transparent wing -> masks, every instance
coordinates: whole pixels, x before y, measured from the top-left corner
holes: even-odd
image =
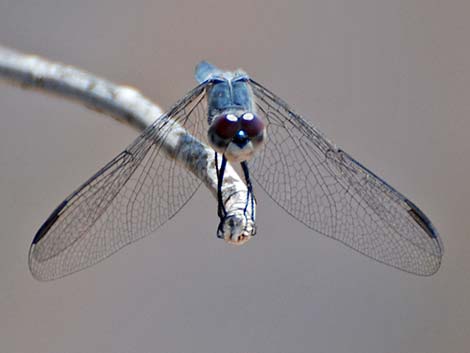
[[[317,130],[290,109],[286,103],[256,82],[250,80],[255,98],[258,112],[265,120],[267,125],[267,143],[250,164],[252,176],[274,201],[295,218],[313,230],[335,239],[363,254],[378,261],[411,273],[422,275],[430,275],[438,271],[443,253],[443,247],[439,235],[427,217],[409,200],[342,150],[338,149]]]
[[[174,124],[180,124],[196,138],[205,138],[207,131],[207,113],[205,95],[205,84],[201,84],[183,98],[165,115],[161,117],[141,134],[132,144],[80,187],[58,206],[38,231],[30,248],[29,259],[30,270],[35,277],[41,280],[55,279],[90,266],[102,260],[123,247],[147,235],[171,218],[191,197],[201,184],[200,180],[180,166],[163,151],[165,139]]]

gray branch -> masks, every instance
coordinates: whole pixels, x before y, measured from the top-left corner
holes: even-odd
[[[58,63],[51,62],[37,56],[24,54],[0,46],[0,78],[10,83],[19,85],[23,88],[34,89],[49,93],[78,102],[95,111],[111,116],[120,122],[125,123],[139,131],[143,130],[157,119],[162,116],[162,110],[132,87],[118,85],[76,68]],[[247,189],[245,184],[231,166],[227,164],[222,191],[222,196],[227,213],[223,228],[223,236],[226,241],[238,244],[246,242],[254,234],[255,224],[251,219],[250,208],[248,206],[248,214],[244,215],[247,193]],[[216,197],[217,193],[217,178],[214,157],[214,151],[208,146],[199,141],[197,148],[201,153],[201,159],[187,158],[191,152],[181,146],[180,142],[187,141],[194,138],[178,124],[173,124],[162,150],[171,158],[175,158],[190,172],[197,176]]]

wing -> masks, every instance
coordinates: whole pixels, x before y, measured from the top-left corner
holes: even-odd
[[[41,227],[33,240],[29,254],[29,264],[31,272],[39,280],[49,280],[64,276],[90,266],[104,259],[123,247],[149,234],[168,220],[191,198],[201,184],[200,180],[187,171],[163,151],[168,133],[175,124],[181,125],[195,137],[206,139],[207,129],[207,113],[205,95],[205,88],[207,84],[203,83],[183,97],[169,112],[158,119],[137,138],[133,143],[62,202]]]
[[[291,215],[311,229],[341,242],[364,255],[401,270],[420,275],[430,275],[438,271],[443,253],[443,246],[438,233],[428,218],[408,199],[345,152],[337,148],[317,130],[290,109],[287,104],[271,92],[254,81],[250,80],[259,115],[265,119],[267,126],[267,143],[251,163],[251,171],[254,178],[273,200]]]

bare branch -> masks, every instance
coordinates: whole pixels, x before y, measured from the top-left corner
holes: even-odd
[[[73,67],[48,61],[35,55],[28,55],[9,49],[0,46],[0,78],[8,82],[19,85],[24,88],[36,89],[81,103],[91,109],[110,116],[141,131],[162,115],[162,110],[132,87],[118,85]],[[227,242],[242,243],[249,239],[254,232],[255,225],[251,218],[251,214],[244,215],[247,192],[246,185],[231,166],[227,164],[222,191],[223,198],[228,215],[224,225],[224,237]],[[214,157],[214,151],[208,146],[199,141],[198,149],[204,157],[199,159],[187,158],[190,152],[180,148],[179,141],[185,141],[189,134],[180,126],[174,123],[163,149],[171,158],[175,158],[189,171],[201,179],[214,196],[217,195],[217,178]]]

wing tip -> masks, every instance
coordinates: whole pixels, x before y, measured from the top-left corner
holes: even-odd
[[[338,148],[338,152],[346,156],[369,174],[373,176],[378,179],[402,198],[402,199],[410,209],[406,211],[431,239],[435,240],[438,244],[441,255],[442,257],[443,249],[443,244],[441,240],[438,232],[428,217],[411,201],[389,184],[384,180],[371,171],[344,151]]]
[[[411,208],[408,211],[408,213],[415,221],[426,233],[430,238],[437,239],[439,238],[439,234],[428,217],[411,201],[408,199],[404,199],[405,203]]]
[[[42,225],[39,229],[35,235],[33,239],[32,244],[33,245],[37,244],[44,236],[58,219],[59,218],[59,214],[64,208],[67,204],[69,200],[64,200],[52,213]]]

